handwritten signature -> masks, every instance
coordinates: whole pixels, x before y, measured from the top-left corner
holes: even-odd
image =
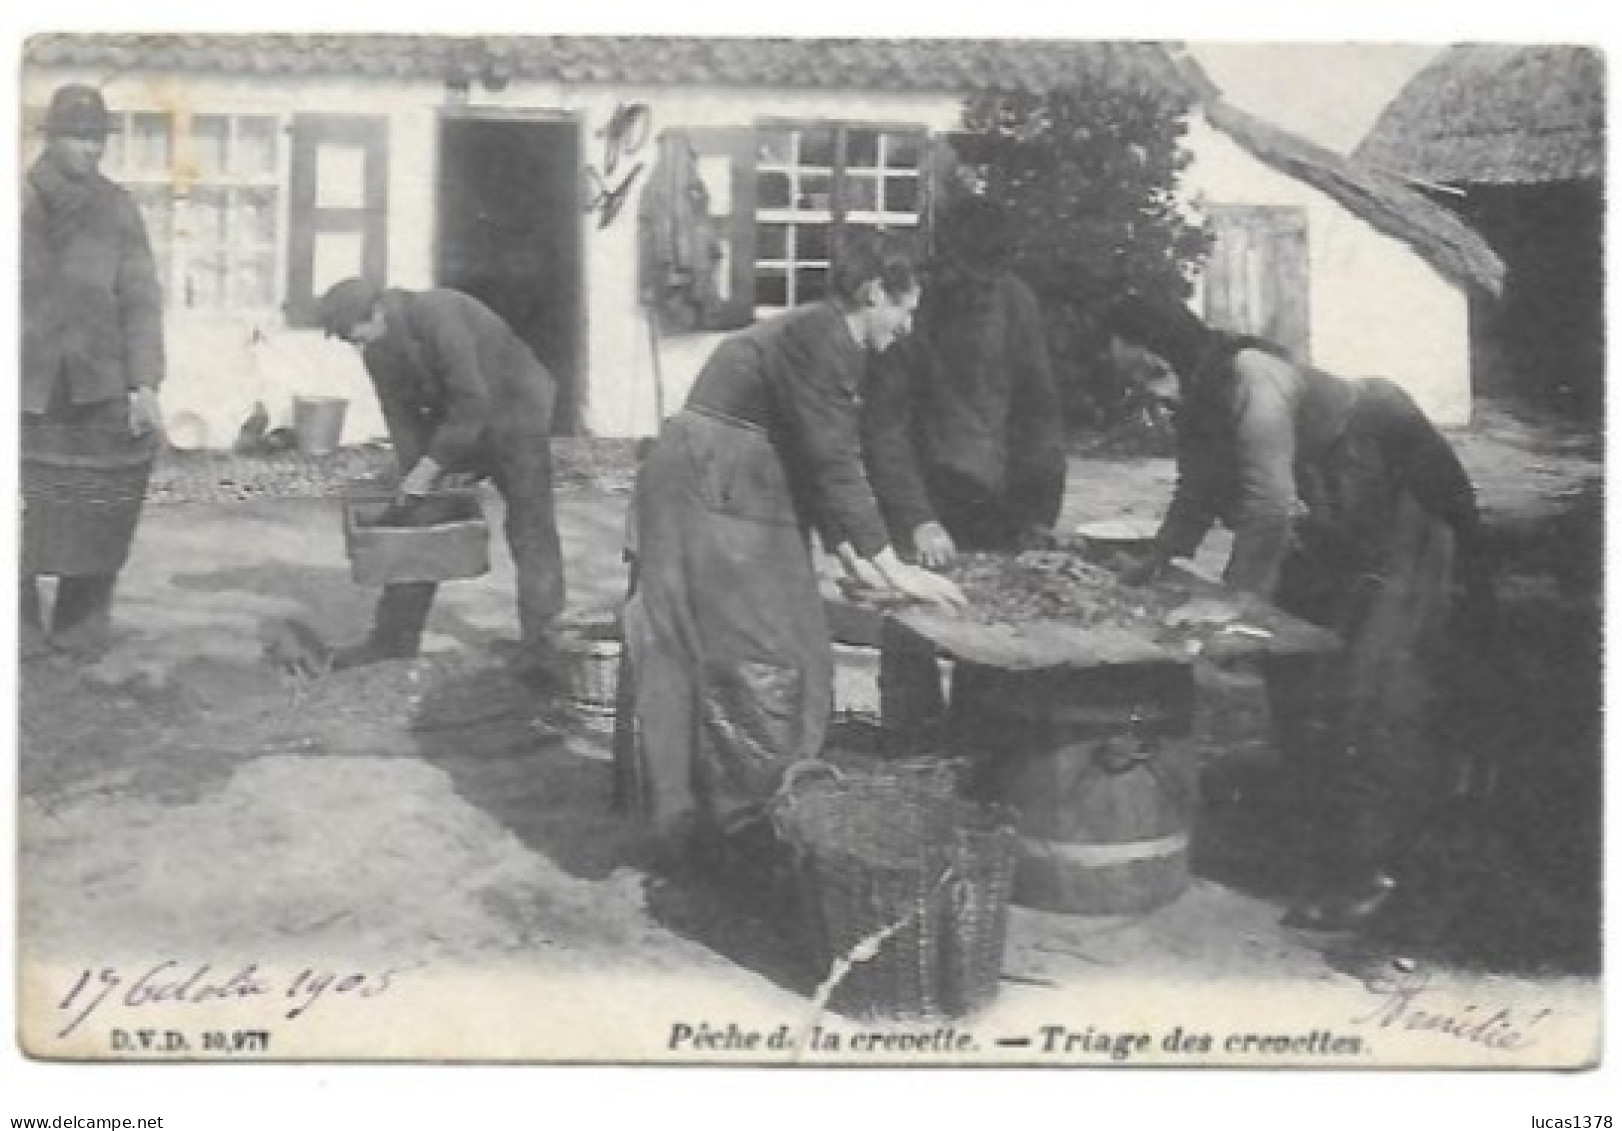
[[[154,1006],[185,1006],[252,999],[279,1000],[288,1020],[300,1019],[323,997],[374,998],[388,992],[402,971],[394,967],[375,971],[331,971],[306,966],[293,975],[277,974],[262,970],[256,961],[216,971],[214,964],[164,960],[133,972],[110,966],[82,970],[57,1007],[68,1021],[57,1037],[66,1038],[107,1005],[132,1009]]]
[[[1534,1013],[1505,1006],[1469,1001],[1456,1004],[1443,997],[1443,991],[1432,985],[1431,975],[1423,969],[1394,969],[1364,978],[1364,987],[1380,1001],[1367,1015],[1352,1018],[1355,1023],[1411,1032],[1432,1032],[1495,1050],[1518,1051],[1532,1047],[1537,1042],[1536,1028],[1554,1012],[1546,1007]]]

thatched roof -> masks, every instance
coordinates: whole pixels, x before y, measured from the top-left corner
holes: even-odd
[[[1448,49],[1406,83],[1354,154],[1361,162],[1406,177],[1441,184],[1518,184],[1601,179],[1604,174],[1605,108],[1604,61],[1598,49],[1579,46],[1464,45]]]
[[[1370,168],[1274,126],[1216,97],[1204,103],[1206,121],[1261,161],[1321,191],[1379,231],[1407,243],[1446,277],[1494,296],[1501,292],[1505,266],[1483,238],[1458,216],[1407,185],[1403,180]]]

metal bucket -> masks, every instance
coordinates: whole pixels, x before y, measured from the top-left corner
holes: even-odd
[[[293,428],[298,448],[303,454],[318,455],[330,454],[339,448],[348,401],[344,398],[326,397],[295,397],[293,401]]]
[[[611,640],[576,640],[565,643],[564,651],[568,658],[569,688],[570,705],[581,715],[611,720],[616,714],[618,698],[618,681],[621,653],[621,644]]]
[[[974,791],[1015,808],[1021,849],[1014,901],[1040,909],[1081,914],[1139,913],[1163,905],[1181,894],[1189,884],[1189,849],[1197,802],[1197,753],[1192,739],[1193,675],[1190,665],[1170,663],[1015,672],[961,665],[953,697],[955,731],[975,753]]]

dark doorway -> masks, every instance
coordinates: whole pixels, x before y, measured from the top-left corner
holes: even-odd
[[[1503,260],[1506,270],[1502,298],[1488,314],[1489,339],[1482,388],[1529,404],[1560,411],[1578,419],[1602,419],[1605,391],[1605,335],[1604,192],[1600,181],[1468,186],[1465,215]],[[1479,340],[1477,362],[1483,360]]]
[[[473,294],[503,316],[559,381],[554,433],[577,431],[584,365],[581,347],[582,297],[579,185],[580,138],[578,125],[570,121],[447,116],[441,120],[436,276],[439,284]]]

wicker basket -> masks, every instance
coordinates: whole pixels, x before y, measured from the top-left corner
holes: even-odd
[[[24,503],[22,549],[23,573],[68,576],[118,573],[126,561],[142,507],[155,453],[155,442],[149,438],[135,438],[125,429],[33,424],[22,429],[22,491]]]
[[[1019,840],[1010,819],[1001,810],[965,805],[954,845],[954,880],[949,889],[948,928],[944,937],[947,953],[945,998],[949,1013],[956,1017],[981,1009],[994,999],[1000,984],[1009,912],[1019,857]]]
[[[1012,826],[1002,812],[956,798],[906,777],[845,774],[809,789],[789,784],[775,813],[779,833],[796,852],[813,959],[819,972],[849,967],[833,986],[827,1004],[850,1017],[920,1019],[962,1015],[991,1001],[998,986],[1017,848]]]
[[[971,764],[967,758],[932,754],[917,755],[901,758],[890,758],[831,748],[821,754],[820,759],[841,772],[871,777],[896,779],[903,784],[951,798],[961,794],[971,778]]]

